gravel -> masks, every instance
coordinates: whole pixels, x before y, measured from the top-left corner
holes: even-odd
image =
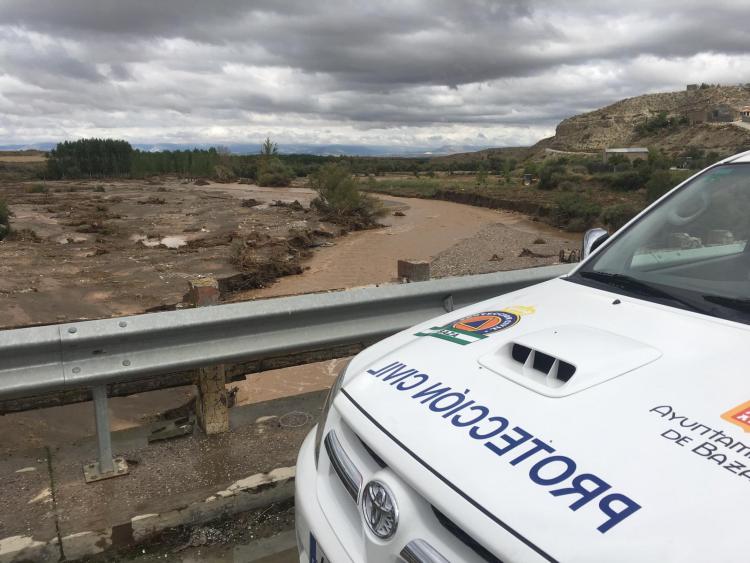
[[[475,235],[460,241],[450,248],[438,254],[431,263],[431,277],[436,278],[467,275],[528,268],[560,263],[560,250],[564,251],[566,255],[580,245],[574,236],[563,238],[550,233],[540,237],[539,233],[526,233],[498,223],[486,227]]]

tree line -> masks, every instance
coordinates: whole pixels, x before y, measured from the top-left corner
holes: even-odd
[[[49,154],[45,176],[49,179],[63,179],[101,177],[121,177],[142,178],[155,175],[174,174],[186,177],[219,179],[246,178],[255,181],[267,180],[270,185],[286,185],[295,177],[308,177],[325,165],[333,163],[346,166],[353,174],[382,175],[390,173],[421,174],[463,171],[502,174],[515,167],[516,160],[492,157],[486,158],[438,159],[427,157],[385,157],[325,156],[305,154],[279,154],[277,145],[268,138],[260,148],[260,155],[231,155],[228,150],[218,148],[149,152],[135,149],[125,140],[91,138],[59,143]]]
[[[49,154],[47,165],[47,172],[50,178],[67,178],[108,176],[115,177],[130,175],[131,171],[133,148],[127,141],[110,139],[85,139],[77,141],[66,141],[58,144]]]
[[[148,152],[135,149],[125,140],[91,138],[59,143],[48,155],[46,176],[51,179],[57,179],[95,177],[134,177],[139,178],[162,174],[175,174],[194,177],[213,177],[220,162],[220,155],[217,149],[197,150]]]

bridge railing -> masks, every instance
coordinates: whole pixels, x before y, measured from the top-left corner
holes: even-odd
[[[0,331],[0,401],[68,392],[80,389],[90,390],[94,402],[99,453],[98,463],[87,465],[87,479],[95,480],[127,473],[124,460],[112,458],[111,443],[107,413],[108,387],[147,381],[149,389],[173,386],[178,382],[189,382],[200,369],[225,365],[230,376],[352,354],[372,343],[430,318],[467,305],[557,277],[570,271],[571,264],[436,280],[418,283],[359,288],[343,291],[311,294],[109,319]]]

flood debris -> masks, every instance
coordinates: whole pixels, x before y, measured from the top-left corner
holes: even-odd
[[[3,240],[0,259],[0,328],[11,328],[33,323],[53,323],[63,319],[89,319],[174,309],[181,301],[187,279],[196,275],[212,275],[222,280],[223,297],[230,299],[233,291],[267,286],[280,276],[302,273],[304,261],[316,247],[324,246],[346,229],[323,220],[318,212],[308,207],[315,194],[296,188],[279,188],[272,191],[239,184],[212,184],[208,190],[172,176],[157,179],[108,181],[105,192],[95,190],[101,181],[50,181],[45,195],[27,192],[28,181],[8,182],[0,185],[0,196],[17,215],[10,217],[12,235]],[[32,296],[21,292],[30,286],[30,277],[39,291]],[[37,283],[37,276],[46,283]]]
[[[519,253],[518,257],[523,257],[544,258],[548,258],[554,256],[554,254],[546,254],[538,253],[527,248],[523,248],[521,252]]]

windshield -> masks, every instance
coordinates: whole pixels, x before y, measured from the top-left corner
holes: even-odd
[[[750,164],[727,164],[712,168],[694,179],[664,200],[583,266],[570,280],[714,316],[746,323],[750,322],[750,254],[747,243],[750,232]]]

